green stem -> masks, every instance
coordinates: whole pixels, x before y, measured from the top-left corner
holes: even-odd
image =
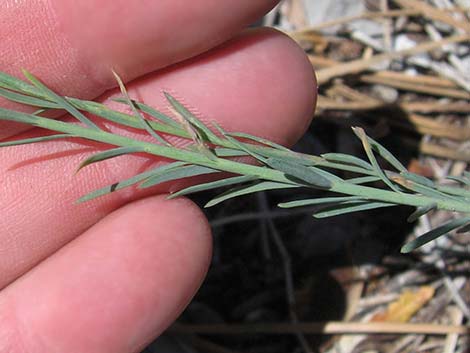
[[[367,199],[417,207],[425,207],[435,202],[437,208],[439,209],[457,212],[470,213],[470,204],[466,202],[462,201],[447,199],[438,199],[416,194],[398,193],[394,191],[384,190],[366,186],[352,184],[345,182],[334,182],[331,191],[347,195],[363,197]]]
[[[93,129],[52,119],[35,117],[27,114],[0,109],[0,113],[5,112],[16,115],[18,120],[43,128],[117,146],[133,146],[142,148],[146,152],[153,155],[176,160],[242,175],[252,175],[262,179],[290,184],[295,184],[286,177],[284,173],[269,168],[246,164],[223,158],[209,158],[199,153],[156,144],[138,140],[100,130]],[[438,209],[467,213],[470,213],[470,204],[462,201],[447,199],[436,199],[422,195],[402,193],[360,185],[351,184],[345,181],[335,180],[332,184],[330,191],[346,195],[359,196],[367,199],[417,207],[424,207],[435,202]]]
[[[139,147],[145,152],[157,156],[203,166],[236,174],[257,176],[262,179],[270,180],[290,184],[294,183],[286,178],[282,172],[268,168],[256,166],[221,158],[216,158],[212,159],[205,156],[200,153],[176,148],[173,146],[165,146],[134,139],[100,130],[91,129],[75,124],[67,123],[57,120],[33,117],[27,114],[14,112],[14,114],[23,116],[23,121],[38,127],[79,137],[120,147]],[[0,108],[0,115],[3,109]]]

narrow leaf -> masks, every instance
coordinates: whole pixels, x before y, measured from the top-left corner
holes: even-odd
[[[468,177],[460,176],[447,176],[446,179],[452,180],[462,184],[465,185],[470,186],[470,179],[466,178]]]
[[[57,104],[40,98],[35,97],[22,94],[9,90],[0,87],[0,96],[1,96],[11,101],[31,106],[46,108],[57,108]]]
[[[133,102],[129,96],[126,88],[123,82],[117,73],[113,69],[112,72],[117,82],[121,92],[123,95],[127,103],[132,110],[135,116],[140,122],[143,128],[154,138],[161,144],[169,146],[169,143],[162,138],[155,130],[153,130],[148,121],[144,118],[140,112],[135,106]]]
[[[234,137],[239,137],[254,141],[259,143],[260,144],[275,148],[276,149],[292,153],[292,151],[285,147],[271,141],[270,140],[255,136],[245,133],[238,132],[236,133],[227,133],[227,135]]]
[[[350,213],[379,208],[395,206],[397,205],[389,203],[381,202],[371,202],[367,201],[363,202],[359,202],[353,201],[355,202],[347,202],[338,204],[331,207],[326,208],[317,212],[313,216],[316,218],[325,218]]]
[[[436,185],[436,189],[441,192],[445,194],[457,196],[462,197],[467,200],[470,201],[470,191],[465,188],[452,186],[440,185]]]
[[[248,155],[263,163],[266,163],[266,158],[262,156],[256,152],[252,150],[250,145],[248,144],[244,144],[239,141],[231,136],[223,130],[224,129],[217,124],[218,123],[213,122],[214,127],[229,141],[236,147],[237,147],[242,151],[243,151]]]
[[[403,181],[398,178],[394,179],[394,180],[407,189],[426,196],[433,198],[437,198],[443,200],[447,200],[451,199],[457,201],[461,201],[463,197],[462,195],[454,195],[446,194],[440,191],[434,187],[428,187],[418,183],[407,181],[408,180]]]
[[[325,153],[327,154],[322,154],[321,157],[328,161],[335,162],[345,163],[359,167],[369,170],[373,170],[373,168],[370,163],[368,163],[365,161],[361,159],[354,156],[349,155],[340,153]]]
[[[427,187],[433,188],[435,187],[435,183],[431,180],[423,176],[413,173],[407,171],[399,173],[404,177],[404,178],[413,182],[416,183],[420,184]]]
[[[383,146],[375,140],[371,138],[368,136],[366,136],[367,139],[372,148],[373,149],[383,158],[391,165],[395,168],[400,172],[406,172],[407,170],[405,166],[389,151]]]
[[[176,127],[180,127],[180,125],[174,120],[170,117],[162,113],[146,104],[131,99],[132,104],[138,109],[143,112],[151,116],[157,120],[165,124],[167,124]],[[114,101],[121,103],[128,104],[128,103],[127,99],[123,98],[115,98]]]
[[[297,200],[278,204],[278,207],[283,208],[290,208],[307,206],[314,205],[333,203],[338,203],[348,201],[353,201],[366,200],[359,196],[346,196],[344,197],[330,197],[320,198],[301,200]]]
[[[39,116],[44,113],[48,111],[52,110],[52,108],[40,108],[38,109],[32,113],[32,115]]]
[[[139,188],[146,188],[154,186],[161,183],[184,178],[202,175],[216,173],[220,172],[218,170],[202,166],[194,165],[186,165],[170,169],[163,174],[154,175],[145,180],[142,184],[139,185]]]
[[[333,184],[331,180],[322,173],[320,173],[318,168],[312,167],[306,167],[300,164],[297,164],[290,161],[269,157],[265,162],[268,166],[276,170],[283,172],[286,176],[290,176],[301,181],[318,188],[325,189],[329,189]]]
[[[257,192],[278,189],[293,188],[300,187],[297,185],[267,181],[262,181],[246,186],[242,186],[227,191],[209,201],[204,207],[211,207],[229,199]]]
[[[469,217],[462,217],[464,218],[455,219],[430,231],[423,234],[417,238],[409,242],[402,247],[401,250],[402,253],[408,253],[432,241],[441,236],[442,236],[455,229],[463,226],[469,223],[470,219]]]
[[[136,184],[152,176],[152,175],[164,173],[168,170],[185,164],[182,162],[172,162],[174,163],[167,164],[136,175],[130,178],[96,190],[88,194],[83,196],[77,200],[77,203],[85,202],[96,198]]]
[[[207,142],[218,139],[216,135],[206,126],[201,122],[187,109],[179,102],[167,92],[163,92],[166,98],[170,104],[176,115],[180,117],[182,124],[193,141],[198,149],[200,153],[204,154],[208,159],[214,160],[217,158],[210,149],[206,145]]]
[[[407,219],[408,222],[411,223],[415,221],[419,218],[425,214],[429,212],[437,207],[437,204],[435,203],[429,203],[431,204],[421,207],[417,207],[416,209]]]
[[[23,139],[10,141],[2,142],[0,142],[0,147],[16,146],[19,145],[29,144],[47,141],[66,138],[75,137],[77,137],[76,136],[65,134],[56,134],[54,135],[44,136],[40,137]]]
[[[248,154],[246,152],[230,148],[226,148],[220,147],[219,148],[215,148],[213,151],[217,157],[236,157],[247,156]]]
[[[86,166],[91,164],[120,156],[132,153],[141,152],[144,150],[140,147],[134,146],[123,146],[125,147],[120,147],[112,149],[97,153],[89,157],[82,162],[78,167],[77,172]]]
[[[0,71],[0,87],[10,90],[37,97],[38,98],[45,98],[38,91],[36,87],[21,80],[15,77]]]
[[[23,73],[28,80],[37,88],[49,99],[55,103],[59,109],[63,109],[69,113],[83,123],[89,127],[94,129],[99,130],[98,126],[96,125],[84,115],[79,111],[65,99],[54,92],[47,87],[34,76],[30,73],[23,69]]]
[[[359,174],[362,174],[368,176],[376,176],[376,173],[377,174],[375,170],[365,169],[361,167],[355,166],[349,164],[337,162],[328,161],[320,157],[316,157],[320,159],[319,161],[313,161],[308,165],[315,166],[320,166],[326,168],[341,170]],[[316,156],[308,156],[314,158]]]
[[[185,107],[177,100],[167,92],[163,92],[166,98],[172,107],[178,114],[194,128],[196,129],[199,134],[203,132],[202,141],[206,141],[210,139],[210,137],[216,137],[212,131],[205,125],[201,122]]]
[[[370,140],[362,128],[355,127],[357,128],[353,128],[354,133],[358,136],[362,143],[365,151],[372,165],[378,176],[380,176],[383,182],[395,192],[400,192],[400,190],[390,181],[381,168],[378,163],[375,157],[370,144],[369,141]]]
[[[114,110],[103,104],[97,102],[81,100],[72,98],[68,98],[71,103],[79,109],[112,122],[118,124],[138,129],[144,130],[144,128],[139,120],[135,116]],[[153,130],[166,133],[177,136],[188,138],[188,134],[182,126],[177,126],[177,127],[164,124],[158,121],[153,121],[147,120]]]
[[[237,176],[219,180],[213,181],[192,186],[183,189],[173,193],[168,196],[169,199],[202,191],[210,190],[222,187],[230,186],[247,182],[253,181],[258,178],[253,176],[248,176],[242,175],[244,176]]]
[[[37,126],[37,123],[38,119],[43,119],[31,114],[29,114],[15,111],[3,108],[0,107],[0,120],[12,121],[22,123],[29,124],[33,126]]]
[[[363,176],[365,177],[361,177],[353,178],[345,180],[348,183],[358,185],[373,182],[380,181],[381,179],[380,177],[374,176]]]

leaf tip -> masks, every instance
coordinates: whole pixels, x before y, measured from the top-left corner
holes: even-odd
[[[25,68],[21,68],[21,71],[24,76],[28,78],[33,75],[26,69]]]
[[[411,243],[407,243],[401,247],[400,252],[404,254],[406,254],[412,252],[415,248],[413,244]]]
[[[172,104],[177,100],[168,92],[167,91],[163,91],[163,94],[167,100],[168,101]]]
[[[218,203],[219,202],[215,202],[214,200],[212,200],[208,202],[204,205],[204,208],[208,208],[212,207]]]

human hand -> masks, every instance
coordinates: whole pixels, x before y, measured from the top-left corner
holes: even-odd
[[[172,185],[153,189],[151,195],[133,190],[124,190],[84,204],[76,204],[75,200],[92,190],[129,177],[157,162],[142,156],[122,157],[88,167],[74,175],[79,162],[103,146],[70,140],[0,149],[1,196],[0,201],[0,300],[0,352],[114,352],[137,352],[168,326],[185,307],[201,283],[210,261],[211,242],[209,226],[201,211],[187,199],[166,200],[164,194]],[[131,4],[122,0],[53,0],[31,1],[4,0],[0,9],[0,69],[18,76],[24,67],[61,94],[108,102],[110,96],[118,94],[116,89],[103,95],[105,91],[116,86],[110,69],[117,71],[126,82],[131,96],[159,109],[166,107],[161,90],[166,89],[197,109],[203,119],[216,121],[229,131],[244,131],[286,144],[294,143],[308,125],[314,104],[314,80],[311,68],[302,51],[288,38],[271,30],[253,30],[241,32],[242,28],[273,7],[275,0],[201,1],[164,0]],[[1,123],[1,138],[17,134],[33,136],[39,131],[14,124]],[[0,101],[1,106],[13,107],[11,103]],[[137,132],[121,130],[129,135]]]

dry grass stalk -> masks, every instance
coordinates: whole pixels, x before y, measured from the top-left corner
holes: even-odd
[[[317,101],[317,107],[319,111],[324,110],[332,110],[349,111],[360,110],[358,111],[372,110],[387,107],[400,109],[407,112],[434,113],[470,113],[470,104],[465,102],[433,102],[435,101],[427,102],[421,102],[399,103],[391,105],[388,105],[384,102],[378,100],[365,102],[361,101],[340,101],[336,99],[319,95]]]
[[[446,97],[460,99],[470,99],[470,93],[463,91],[464,90],[437,86],[432,86],[428,84],[420,82],[420,78],[416,77],[413,81],[409,81],[391,80],[387,78],[383,78],[379,76],[367,75],[369,76],[362,76],[360,79],[362,82],[380,84],[399,89],[409,91],[433,95],[440,97]]]
[[[460,35],[456,35],[448,37],[440,41],[430,41],[419,44],[412,48],[393,52],[375,55],[367,59],[359,59],[344,63],[337,66],[321,69],[317,71],[317,80],[319,84],[324,84],[333,78],[352,74],[356,74],[369,69],[375,65],[379,64],[385,61],[404,58],[413,55],[432,51],[448,44],[464,42],[470,40],[470,35],[464,34]]]
[[[350,16],[322,23],[318,25],[309,28],[295,33],[300,33],[304,31],[318,31],[326,28],[333,27],[339,25],[343,25],[357,20],[370,19],[375,19],[390,18],[404,16],[413,16],[421,14],[419,11],[410,9],[403,9],[401,10],[394,10],[375,12],[367,12],[354,16]]]
[[[417,74],[411,75],[403,72],[389,71],[385,70],[381,71],[362,77],[379,77],[383,79],[403,81],[404,82],[410,82],[412,83],[419,82],[423,84],[448,88],[459,88],[454,82],[450,80],[445,78],[428,75],[421,74]]]
[[[460,29],[470,34],[470,24],[464,20],[458,20],[453,17],[452,14],[432,6],[423,1],[413,0],[393,0],[397,3],[402,7],[409,10],[415,10],[419,11],[422,15],[432,20],[445,23],[455,28]]]
[[[246,324],[176,324],[171,328],[171,332],[182,334],[232,335],[251,334],[289,334],[300,332],[307,334],[357,334],[361,333],[384,334],[415,334],[446,335],[451,334],[466,335],[470,335],[470,328],[463,325],[420,324],[412,323],[391,323],[385,322],[381,323],[373,322],[369,323],[355,322],[341,322],[332,321],[328,322],[307,322],[295,324],[289,323],[268,323]]]

